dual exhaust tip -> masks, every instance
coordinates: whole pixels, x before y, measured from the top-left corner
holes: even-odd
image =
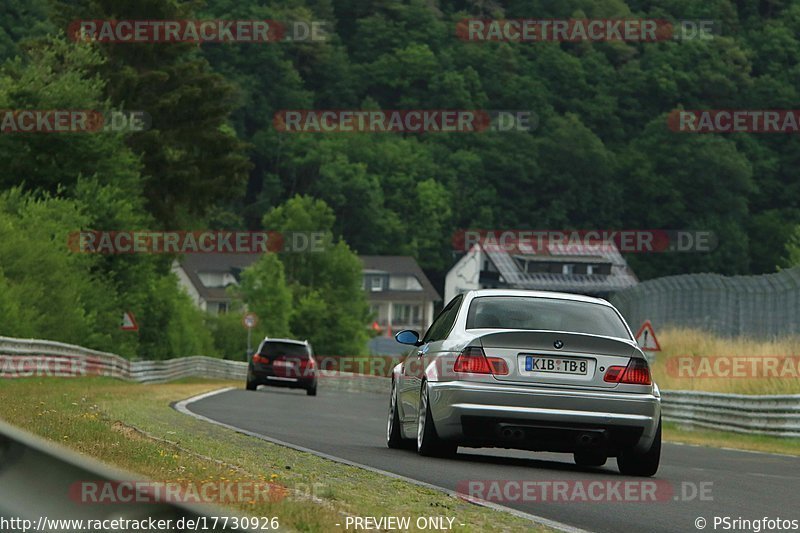
[[[523,430],[519,428],[505,427],[501,429],[501,436],[505,439],[519,441],[523,440],[525,436]],[[589,446],[597,444],[601,436],[590,433],[582,433],[577,438],[578,445],[583,446]]]
[[[502,429],[501,434],[503,438],[511,440],[523,440],[524,434],[521,429],[515,428],[506,427]]]

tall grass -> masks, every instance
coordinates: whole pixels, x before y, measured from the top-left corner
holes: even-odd
[[[798,365],[800,353],[800,337],[791,337],[770,341],[764,341],[741,337],[733,338],[721,338],[702,331],[689,329],[665,329],[657,333],[662,352],[657,352],[651,366],[654,377],[660,388],[675,390],[696,390],[731,393],[752,394],[791,394],[800,393],[800,378],[784,372],[778,372],[778,376],[759,374],[740,377],[706,377],[710,373],[699,373],[704,377],[690,376],[691,372],[680,375],[675,370],[675,361],[668,363],[669,359],[687,356],[739,358],[770,358],[795,357],[793,364],[796,372],[800,372]],[[778,367],[782,369],[783,359],[779,359]]]

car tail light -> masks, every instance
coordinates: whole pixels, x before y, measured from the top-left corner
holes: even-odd
[[[651,377],[648,365],[646,361],[642,359],[632,359],[629,363],[625,373],[623,374],[621,382],[634,384],[647,385],[651,385]]]
[[[506,361],[502,358],[496,357],[487,357],[487,361],[488,361],[494,375],[508,375],[509,371]]]
[[[261,356],[260,354],[256,353],[253,356],[253,362],[261,364],[265,364],[269,362],[269,358],[267,357]]]
[[[622,376],[624,372],[626,367],[622,366],[610,366],[607,370],[604,376],[604,382],[618,383]]]
[[[508,374],[508,367],[506,363],[502,358],[496,357],[487,358],[481,347],[469,347],[460,353],[455,362],[453,370],[460,373],[490,374],[503,375]]]
[[[310,371],[315,369],[316,365],[315,361],[311,358],[304,358],[300,360],[299,365],[301,370],[306,371]]]
[[[604,377],[604,381],[614,383],[621,383],[645,385],[649,385],[652,383],[649,368],[647,362],[642,359],[635,358],[630,360],[627,367],[619,366],[612,366],[608,368]]]

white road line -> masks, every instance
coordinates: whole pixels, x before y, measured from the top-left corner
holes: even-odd
[[[746,475],[750,475],[760,477],[770,478],[783,479],[789,479],[793,480],[797,478],[794,476],[788,476],[772,474],[756,473],[751,473],[753,472],[749,473],[746,473]]]
[[[405,476],[352,461],[315,450],[280,440],[228,424],[191,412],[187,406],[198,401],[233,390],[233,387],[228,387],[195,396],[172,404],[173,408],[182,413],[203,421],[217,425],[246,435],[300,451],[308,453],[339,463],[361,468],[443,493],[453,497],[495,510],[508,513],[535,523],[570,533],[590,533],[589,531],[556,521],[476,498],[467,498],[449,489],[431,484]]]
[[[783,457],[798,458],[800,456],[796,455],[771,452],[760,451],[726,447],[721,447],[691,443],[668,440],[663,440],[664,444],[668,444],[682,446],[711,449],[722,450],[736,452]]]

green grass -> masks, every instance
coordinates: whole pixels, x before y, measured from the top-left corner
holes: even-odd
[[[298,531],[337,531],[336,523],[344,524],[344,516],[411,516],[413,523],[418,516],[442,516],[455,518],[455,531],[552,531],[521,518],[468,503],[432,490],[363,469],[342,464],[254,438],[183,415],[169,407],[170,403],[225,386],[242,386],[238,383],[189,380],[168,384],[150,385],[130,384],[106,378],[39,378],[0,381],[0,418],[48,439],[59,442],[82,453],[157,481],[187,483],[221,480],[276,483],[289,488],[289,497],[276,501],[238,502],[234,508],[252,516],[278,516],[282,527]],[[308,493],[310,487],[317,487],[311,499]]]
[[[655,361],[651,366],[654,378],[661,388],[667,390],[690,390],[761,395],[770,394],[800,394],[800,379],[792,373],[780,373],[740,377],[688,377],[693,374],[679,375],[674,369],[670,370],[669,359],[685,356],[698,356],[706,358],[722,358],[726,361],[731,361],[735,358],[771,357],[777,358],[800,355],[800,337],[790,337],[769,341],[763,341],[741,337],[733,338],[721,338],[699,330],[683,329],[667,329],[657,332],[662,351],[655,354]],[[709,372],[698,374],[708,376]],[[796,359],[793,367],[797,369]],[[779,358],[781,366],[784,360]]]
[[[672,422],[664,422],[663,429],[663,437],[665,441],[712,447],[724,447],[744,450],[766,452],[800,456],[800,438],[787,438],[722,431],[702,428],[691,428]]]

